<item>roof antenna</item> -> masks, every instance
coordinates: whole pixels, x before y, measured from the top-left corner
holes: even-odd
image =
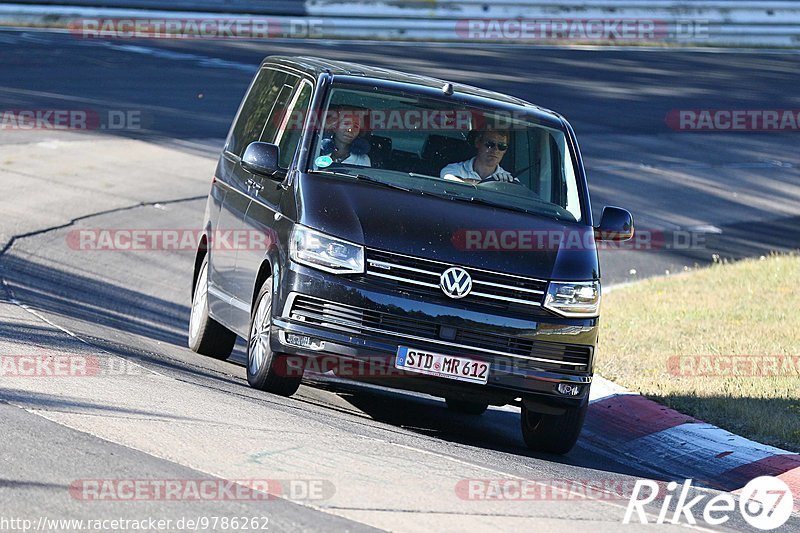
[[[444,95],[449,96],[453,95],[454,91],[454,87],[452,83],[448,82],[442,86],[442,90],[444,94]]]

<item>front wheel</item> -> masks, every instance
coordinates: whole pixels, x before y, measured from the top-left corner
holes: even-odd
[[[568,408],[563,414],[557,415],[537,413],[529,410],[523,403],[521,415],[521,426],[523,438],[528,448],[535,451],[559,454],[566,454],[573,448],[580,434],[588,408],[588,402],[578,407]]]
[[[270,340],[272,300],[271,284],[269,278],[262,287],[256,300],[254,311],[251,318],[247,348],[247,380],[252,387],[260,390],[287,397],[293,395],[298,389],[301,382],[303,370],[302,365],[291,365],[287,355],[273,352],[270,346]]]

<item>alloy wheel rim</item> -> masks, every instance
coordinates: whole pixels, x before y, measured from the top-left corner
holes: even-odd
[[[200,273],[196,287],[190,315],[190,334],[192,338],[197,337],[202,321],[202,316],[205,311],[207,300],[207,265],[204,264]]]
[[[269,293],[265,293],[259,301],[251,328],[248,349],[249,370],[252,375],[256,375],[263,365],[266,359],[269,348],[269,338],[271,321],[270,317],[271,301],[271,297]]]

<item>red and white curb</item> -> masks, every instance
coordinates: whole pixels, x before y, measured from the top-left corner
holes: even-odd
[[[589,411],[580,441],[596,452],[619,461],[633,463],[652,472],[654,476],[691,479],[708,487],[735,493],[751,480],[760,476],[775,476],[787,484],[795,496],[795,512],[800,511],[800,455],[750,440],[668,408],[596,375],[592,385]]]

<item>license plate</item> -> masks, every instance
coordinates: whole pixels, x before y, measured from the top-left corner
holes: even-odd
[[[412,372],[475,383],[486,384],[488,379],[489,369],[489,363],[466,358],[441,354],[400,346],[397,353],[395,364],[396,368]]]

